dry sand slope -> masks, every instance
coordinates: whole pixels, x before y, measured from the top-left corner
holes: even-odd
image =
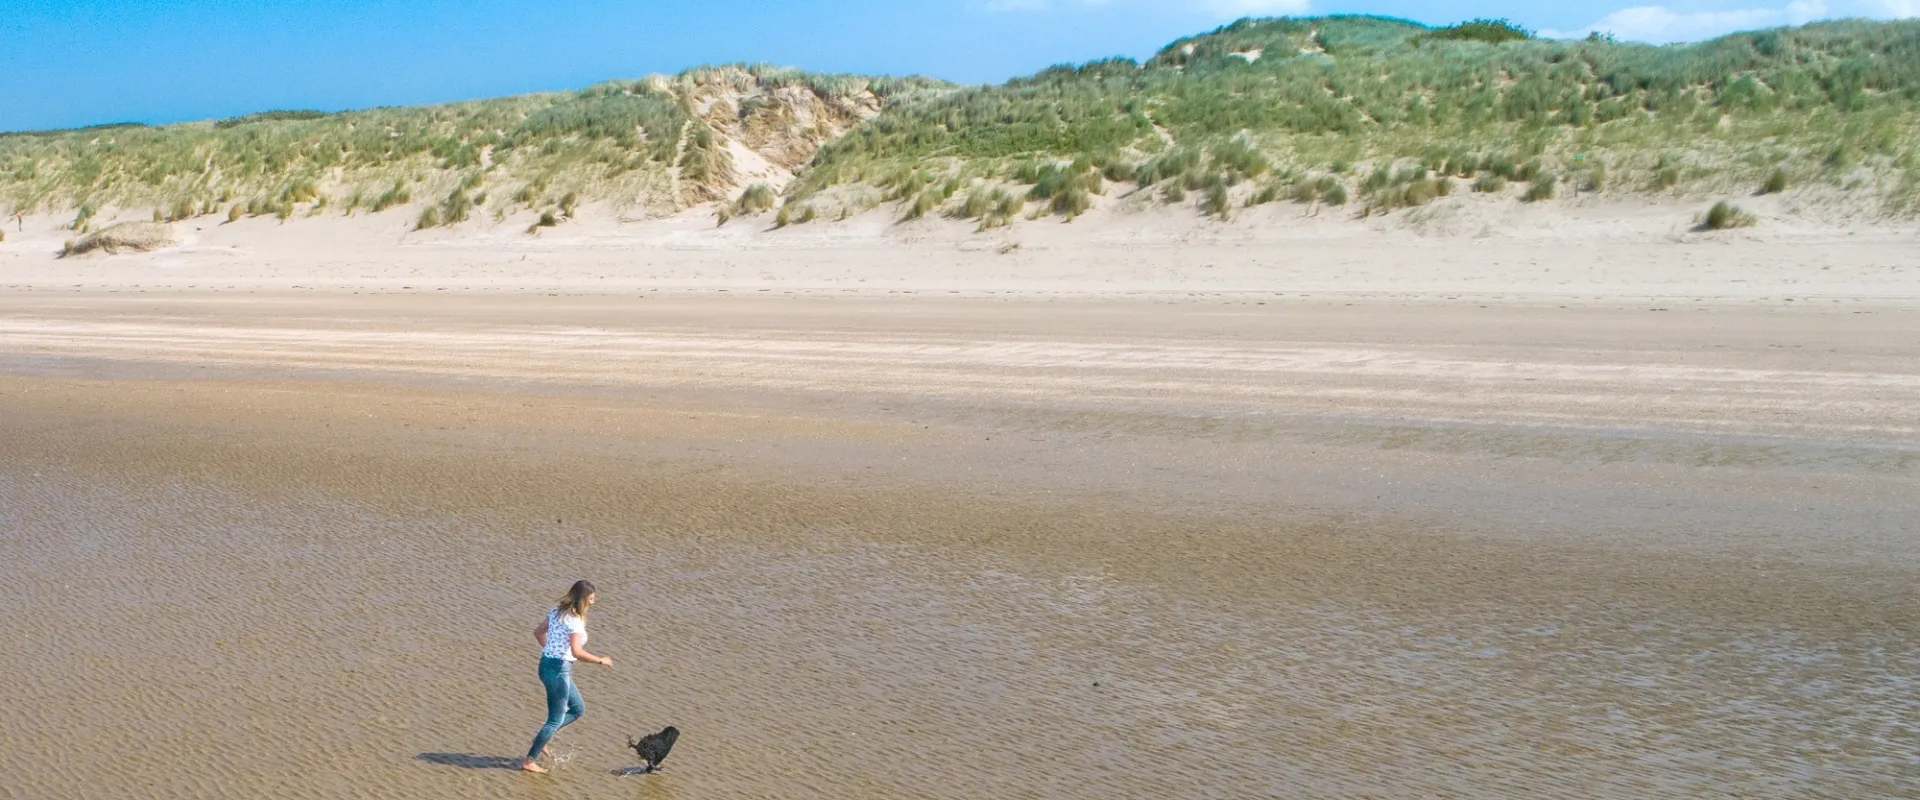
[[[195,219],[173,224],[180,245],[150,253],[54,258],[67,238],[66,218],[36,217],[0,244],[0,290],[293,290],[607,293],[633,291],[829,294],[919,294],[1176,297],[1222,292],[1260,300],[1312,298],[1526,301],[1584,305],[1920,303],[1920,229],[1911,223],[1824,222],[1763,197],[1749,203],[1767,217],[1761,228],[1710,234],[1691,230],[1700,200],[1637,201],[1581,200],[1519,206],[1460,196],[1416,212],[1357,221],[1350,211],[1309,212],[1291,204],[1250,209],[1230,224],[1171,209],[1100,208],[1068,224],[1051,217],[986,232],[947,219],[901,222],[895,209],[882,207],[847,221],[775,229],[766,215],[716,228],[708,207],[664,219],[628,222],[609,209],[588,209],[564,226],[528,236],[524,222],[413,232],[409,212],[289,221]],[[127,211],[119,219],[145,219],[147,213]]]
[[[1231,296],[1175,304],[1137,300],[170,294],[21,292],[0,301],[0,610],[15,621],[0,669],[0,796],[424,797],[1673,797],[1900,796],[1920,777],[1920,604],[1920,339],[1915,311],[1885,298],[1813,310],[1707,304],[1668,311],[1577,305],[1323,303]],[[528,630],[552,595],[579,575],[601,584],[593,642],[621,665],[580,675],[590,712],[555,747],[569,758],[547,779],[503,770],[540,715]],[[686,732],[665,776],[620,778],[624,735],[671,722]]]

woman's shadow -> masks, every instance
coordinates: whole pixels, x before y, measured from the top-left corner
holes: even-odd
[[[498,756],[488,756],[460,753],[422,753],[415,758],[429,763],[468,769],[493,769],[518,770],[521,766],[521,759],[516,757]]]

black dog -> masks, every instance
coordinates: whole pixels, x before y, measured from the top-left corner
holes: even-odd
[[[676,741],[679,733],[676,727],[669,726],[659,732],[647,735],[636,742],[629,736],[629,746],[643,760],[647,762],[647,766],[643,774],[650,774],[658,770],[660,762],[665,759]]]

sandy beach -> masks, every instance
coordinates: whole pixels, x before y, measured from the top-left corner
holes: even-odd
[[[54,260],[9,235],[0,268],[0,607],[15,624],[0,675],[0,797],[394,797],[1894,797],[1920,778],[1920,596],[1920,254],[1905,231],[1663,241],[1657,232],[1602,239],[1358,237],[1138,230],[1096,218],[1086,241],[1031,225],[1009,239],[886,228],[879,240],[793,242],[762,231],[719,246],[672,245],[669,219],[638,249],[612,226],[609,240],[374,240],[360,220],[217,230],[162,253]],[[549,778],[509,770],[542,714],[528,631],[567,583],[584,576],[602,587],[592,642],[619,666],[581,672],[589,714],[555,741],[563,758]],[[664,775],[623,778],[625,737],[671,723],[685,731]]]
[[[1725,4],[1401,4],[1378,9],[1293,2],[864,4],[108,3],[6,9],[0,156],[0,799],[839,800],[1878,800],[1920,796],[1920,65],[1916,0]],[[547,615],[598,587],[573,685],[555,667],[575,621]],[[627,744],[671,725],[678,743],[657,773]]]

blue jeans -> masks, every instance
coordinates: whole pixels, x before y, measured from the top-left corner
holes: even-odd
[[[545,688],[548,713],[548,720],[535,737],[527,756],[528,760],[537,759],[558,730],[578,720],[584,713],[583,700],[572,678],[572,662],[557,658],[542,657],[539,668],[539,676]]]

